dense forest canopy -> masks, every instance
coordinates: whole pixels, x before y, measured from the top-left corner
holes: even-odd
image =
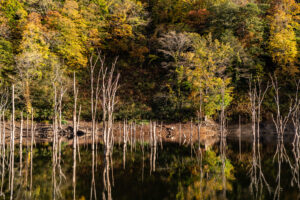
[[[100,51],[109,67],[117,56],[117,70],[120,74],[120,87],[117,94],[118,102],[115,119],[140,119],[187,120],[201,116],[209,117],[217,119],[222,106],[227,107],[227,118],[233,120],[239,115],[249,116],[250,99],[248,94],[249,82],[257,83],[262,80],[261,87],[266,88],[271,76],[277,76],[280,88],[281,105],[285,111],[289,105],[289,98],[295,94],[295,81],[299,80],[300,4],[295,0],[122,0],[0,0],[0,85],[2,94],[15,83],[18,97],[16,104],[18,110],[30,112],[34,107],[36,120],[48,120],[52,118],[54,85],[64,86],[66,93],[63,97],[63,117],[70,120],[72,113],[72,77],[75,72],[79,89],[78,102],[82,107],[82,114],[85,120],[90,120],[90,65]],[[269,90],[263,103],[263,116],[267,119],[275,109],[273,90]]]

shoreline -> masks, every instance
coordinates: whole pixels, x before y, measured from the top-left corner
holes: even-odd
[[[199,127],[197,123],[189,123],[169,123],[171,124],[156,123],[156,131],[157,143],[171,142],[181,144],[198,144],[198,139]],[[143,140],[145,142],[150,142],[150,123],[140,123],[138,124],[133,122],[125,125],[127,138],[127,142],[135,141],[139,142]],[[206,147],[213,145],[219,140],[220,133],[219,132],[219,126],[214,122],[205,122],[200,128],[200,143]],[[231,139],[238,139],[241,137],[241,141],[245,141],[249,142],[253,141],[253,137],[252,133],[251,124],[243,124],[241,127],[241,134],[240,133],[238,125],[231,125],[226,129],[227,133],[226,138]],[[34,140],[35,143],[41,143],[52,142],[53,138],[53,129],[51,124],[35,123]],[[87,144],[92,143],[91,134],[91,122],[81,122],[77,133],[78,135],[78,144]],[[277,140],[278,136],[272,129],[270,124],[262,126],[260,137],[260,141],[264,143],[271,143]],[[73,135],[71,128],[73,123],[69,122],[65,125],[62,125],[62,129],[58,129],[58,139],[71,145],[73,141],[72,139]],[[123,143],[124,137],[124,122],[116,122],[113,127],[114,139],[114,144]],[[30,144],[31,140],[31,123],[27,131],[26,122],[23,130],[22,144]],[[95,137],[95,142],[99,142],[103,139],[102,126],[97,123],[97,129]],[[294,133],[291,131],[287,131],[284,135],[284,143],[292,143],[294,138]],[[15,144],[19,144],[20,138],[20,122],[16,122],[15,137]],[[6,122],[5,135],[5,143],[10,143],[10,124]],[[3,133],[3,125],[2,123],[1,139],[2,141]]]

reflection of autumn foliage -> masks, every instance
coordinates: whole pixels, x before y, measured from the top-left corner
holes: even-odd
[[[186,165],[189,165],[189,167],[178,166],[176,173],[179,173],[179,176],[181,176],[181,180],[178,184],[177,199],[211,199],[216,198],[218,192],[223,191],[222,172],[222,162],[220,156],[217,156],[214,151],[206,151],[203,158],[202,164],[196,164],[190,159]],[[226,188],[227,191],[231,191],[232,189],[231,181],[235,179],[233,173],[234,166],[230,162],[227,158],[225,164]],[[182,176],[190,173],[190,176]]]

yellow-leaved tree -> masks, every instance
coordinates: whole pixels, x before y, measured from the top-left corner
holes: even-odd
[[[227,44],[222,43],[217,40],[213,40],[211,34],[202,37],[197,34],[192,34],[191,37],[194,51],[186,53],[187,60],[191,63],[188,74],[188,80],[192,83],[193,87],[192,98],[198,100],[199,106],[199,114],[203,115],[207,117],[211,116],[217,112],[215,111],[221,110],[221,106],[227,107],[230,103],[233,97],[231,96],[233,88],[230,87],[231,79],[226,74],[226,68],[230,65],[232,61],[233,49]]]
[[[29,13],[26,23],[23,28],[22,37],[19,48],[19,52],[16,57],[16,64],[20,78],[21,77],[23,88],[23,93],[25,100],[26,104],[26,108],[29,113],[31,112],[31,104],[32,104],[30,96],[30,87],[33,81],[42,78],[44,68],[47,66],[47,61],[50,53],[49,49],[49,45],[47,43],[43,33],[44,29],[41,23],[41,16],[37,13],[34,12],[30,14]]]
[[[278,0],[273,7],[273,15],[269,16],[270,24],[269,52],[273,60],[281,69],[277,69],[288,73],[291,75],[295,75],[300,70],[297,66],[298,53],[296,37],[296,33],[295,32],[297,28],[299,31],[299,25],[298,20],[299,22],[300,6],[293,0]]]

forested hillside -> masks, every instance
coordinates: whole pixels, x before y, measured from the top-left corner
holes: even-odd
[[[275,86],[278,82],[281,112],[288,112],[291,98],[295,98],[297,83],[299,79],[300,7],[297,0],[140,0],[0,0],[0,70],[1,104],[5,99],[6,92],[14,84],[17,92],[16,110],[30,113],[33,107],[36,120],[51,120],[53,113],[55,89],[61,91],[61,105],[64,119],[71,119],[73,102],[73,75],[76,74],[79,91],[77,104],[82,106],[82,117],[86,120],[90,120],[91,100],[91,85],[96,86],[97,78],[91,83],[91,68],[95,64],[95,76],[96,78],[101,62],[110,67],[116,60],[116,74],[120,72],[120,78],[115,115],[115,119],[155,119],[173,121],[196,119],[199,115],[218,119],[221,109],[226,108],[227,119],[233,121],[240,115],[250,119],[251,109],[251,91],[256,90],[258,94],[264,95],[261,112],[264,119],[271,119],[271,113],[275,113],[277,108],[273,97],[276,96],[276,88],[271,86],[271,76]]]

